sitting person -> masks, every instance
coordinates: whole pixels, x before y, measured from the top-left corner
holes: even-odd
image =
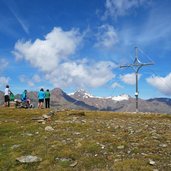
[[[24,91],[21,96],[22,106],[25,108],[29,108],[30,104],[30,101],[27,96],[27,90],[24,90]]]
[[[27,100],[27,90],[24,90],[24,91],[21,96],[21,101],[24,102]]]

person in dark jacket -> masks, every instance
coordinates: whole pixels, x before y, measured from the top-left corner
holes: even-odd
[[[48,88],[45,93],[45,108],[50,108],[50,93]]]

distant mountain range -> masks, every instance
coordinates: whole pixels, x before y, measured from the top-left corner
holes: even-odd
[[[120,112],[134,112],[135,110],[135,99],[128,95],[124,94],[119,96],[103,97],[97,97],[90,94],[84,90],[79,90],[73,93],[67,94],[59,88],[56,88],[51,91],[51,107],[61,109],[76,109],[97,110],[115,111]],[[152,98],[154,99],[142,100],[144,99],[139,99],[139,111],[141,112],[145,112],[166,113],[170,113],[171,115],[171,99],[169,98]],[[28,96],[34,105],[37,106],[38,101],[37,98],[37,92],[33,91],[29,92],[28,91]],[[4,100],[4,94],[1,90],[0,93],[0,104],[3,104]],[[19,94],[14,97],[16,98],[20,98]]]

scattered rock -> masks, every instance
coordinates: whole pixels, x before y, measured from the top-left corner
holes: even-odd
[[[149,164],[151,165],[155,165],[155,161],[154,161],[150,159],[149,160]]]
[[[86,123],[86,120],[81,120],[82,123]]]
[[[55,160],[64,162],[68,161],[68,162],[73,160],[70,158],[61,158],[57,157]]]
[[[54,131],[54,129],[50,126],[46,126],[45,129],[45,131]]]
[[[45,121],[41,119],[42,120],[37,120],[38,123],[43,123]]]
[[[15,149],[19,147],[20,147],[19,143],[18,145],[14,145],[10,148],[12,149]]]
[[[32,120],[43,120],[45,118],[41,117],[32,117]]]
[[[159,147],[161,147],[166,148],[167,146],[167,144],[160,144]]]
[[[30,155],[26,156],[22,156],[15,159],[21,163],[31,163],[38,162],[42,161],[42,158],[35,156]]]
[[[106,146],[102,144],[98,144],[101,146],[101,149],[104,149],[105,147]]]
[[[45,120],[49,118],[51,117],[45,114],[42,115],[42,116]]]
[[[20,135],[24,136],[33,136],[33,134],[31,133],[24,133]]]
[[[46,115],[51,116],[53,116],[55,113],[55,111],[51,111]]]
[[[82,133],[78,132],[75,132],[72,134],[76,135],[80,135]]]
[[[125,148],[125,146],[123,145],[119,145],[121,146],[117,146],[117,149],[121,150]]]
[[[73,158],[61,158],[57,157],[55,160],[63,162],[69,162],[69,166],[71,167],[75,167],[78,163],[77,161],[72,159]]]
[[[95,130],[98,132],[101,132],[101,130],[99,129]]]
[[[79,162],[75,161],[69,165],[71,166],[69,167],[75,167],[78,163]]]

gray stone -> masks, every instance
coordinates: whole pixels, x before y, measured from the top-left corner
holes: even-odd
[[[69,165],[71,166],[69,167],[75,167],[78,163],[79,162],[75,161]]]
[[[42,161],[42,158],[35,156],[30,155],[26,156],[22,156],[15,159],[21,163],[31,163],[38,162]]]
[[[32,117],[32,120],[41,120],[45,118],[42,117]]]
[[[161,144],[158,146],[165,148],[167,147],[167,144]]]
[[[53,116],[55,113],[55,111],[51,111],[46,115]]]
[[[72,159],[70,158],[61,158],[57,157],[56,160],[64,162],[68,161],[66,162],[72,161]]]
[[[46,126],[45,129],[45,131],[54,131],[54,129],[50,126]]]
[[[19,147],[20,147],[19,143],[18,145],[14,145],[10,148],[12,149],[15,149]]]
[[[149,164],[151,165],[155,165],[155,161],[154,161],[150,159],[149,160]]]
[[[47,119],[51,117],[45,114],[44,114],[41,116],[45,119]]]
[[[38,123],[43,123],[44,121],[42,118],[41,120],[37,120]]]
[[[125,148],[124,145],[119,145],[121,146],[117,146],[117,150],[118,148],[120,150]]]

